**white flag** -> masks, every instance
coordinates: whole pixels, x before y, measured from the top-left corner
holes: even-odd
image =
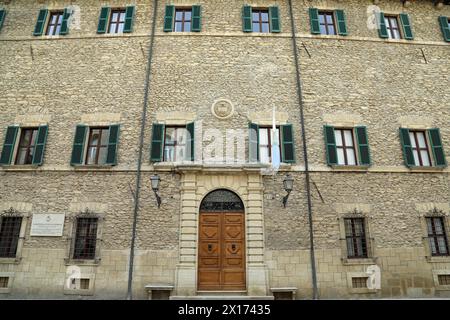
[[[272,158],[271,156],[272,169],[277,171],[280,165],[280,156],[279,137],[278,132],[276,128],[276,121],[275,116],[276,118],[276,114],[275,105],[273,108],[273,115],[272,136],[272,143],[271,150]]]

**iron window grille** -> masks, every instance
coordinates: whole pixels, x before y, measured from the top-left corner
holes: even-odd
[[[8,288],[9,281],[9,277],[0,277],[0,288]]]
[[[204,212],[226,211],[229,212],[240,212],[244,211],[244,206],[240,198],[234,193],[230,191],[226,190],[217,190],[208,194],[203,200],[199,209]]]
[[[97,239],[98,218],[77,218],[76,223],[76,230],[74,248],[73,255],[73,259],[80,259],[91,260],[95,259]]]
[[[348,258],[367,258],[368,256],[367,243],[365,231],[365,223],[364,218],[345,218],[344,220],[346,237],[347,251]]]
[[[22,221],[22,217],[1,217],[0,234],[0,258],[15,258],[16,256],[18,245]]]
[[[446,274],[442,275],[438,275],[438,281],[439,285],[450,285],[450,274]]]
[[[447,238],[445,228],[444,221],[444,217],[426,217],[427,224],[428,238],[431,252],[432,256],[448,256],[449,254]]]
[[[352,287],[355,288],[367,288],[367,283],[368,277],[352,277]]]

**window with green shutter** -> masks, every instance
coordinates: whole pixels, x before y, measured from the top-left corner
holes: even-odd
[[[379,12],[379,13],[377,16],[378,23],[378,27],[379,37],[382,38],[387,38],[389,37],[386,25],[385,17],[383,12]]]
[[[87,126],[83,125],[77,125],[76,127],[73,146],[72,151],[71,160],[71,164],[72,166],[77,165],[82,165],[84,162],[84,150],[87,128]]]
[[[116,124],[118,125],[111,125],[109,128],[109,136],[108,147],[107,151],[106,164],[111,165],[116,165],[117,163],[117,152],[119,141],[119,139],[120,125]]]
[[[324,135],[326,151],[327,160],[327,164],[330,165],[338,165],[337,152],[335,137],[334,128],[333,126],[326,126],[328,125],[324,126]]]
[[[45,125],[39,127],[36,140],[35,143],[33,156],[32,163],[34,165],[42,165],[44,156],[46,141],[47,141],[48,127],[49,126]]]
[[[6,14],[6,10],[2,9],[0,9],[0,32],[1,30],[5,20]]]
[[[344,36],[348,35],[347,27],[346,18],[344,11],[345,10],[335,10],[336,22],[337,26],[338,34]]]
[[[319,13],[317,8],[309,8],[309,13],[310,23],[311,33],[314,34],[319,34],[321,33],[320,29],[319,18]]]
[[[260,157],[259,156],[259,127],[257,124],[253,123],[249,123],[249,162],[258,162]]]
[[[152,128],[152,139],[151,143],[150,160],[153,162],[161,162],[163,159],[164,136],[164,131],[165,127],[164,124],[161,124],[153,123]]]
[[[191,31],[196,32],[200,32],[201,30],[201,6],[199,5],[195,5],[193,6],[192,7],[192,24]]]
[[[438,17],[440,25],[444,40],[447,42],[450,42],[450,21],[449,17],[443,16]]]
[[[412,30],[412,28],[409,16],[408,14],[403,13],[401,14],[400,15],[400,19],[402,26],[404,39],[411,40],[415,39],[414,38]]]
[[[109,16],[110,14],[110,7],[102,7],[100,11],[100,14],[98,24],[97,33],[99,34],[103,34],[107,32]]]
[[[39,36],[43,33],[47,18],[48,12],[48,10],[46,9],[41,9],[38,14],[37,20],[33,34],[35,36]]]
[[[133,30],[134,21],[135,13],[135,6],[127,6],[125,12],[125,20],[123,32],[126,33],[131,33]]]
[[[281,125],[281,158],[282,162],[289,163],[295,163],[295,156],[294,137],[293,128],[292,124]]]
[[[165,9],[164,26],[164,32],[172,32],[173,30],[173,23],[175,7],[172,5],[166,5]]]
[[[243,28],[243,32],[252,32],[252,7],[248,5],[244,5],[242,11]]]
[[[413,153],[410,136],[409,130],[406,128],[400,128],[399,133],[400,131],[400,137],[403,153],[404,162],[407,167],[413,167],[416,165]]]
[[[69,19],[71,15],[71,9],[69,8],[65,8],[63,14],[63,15],[60,32],[58,33],[61,35],[67,35],[69,32]]]
[[[446,167],[447,165],[445,154],[443,147],[439,128],[428,129],[429,141],[430,139],[430,144],[434,158],[434,162],[436,166],[441,167]]]
[[[370,148],[369,147],[367,129],[365,126],[359,126],[355,128],[356,134],[356,138],[358,146],[359,156],[359,163],[360,165],[369,166],[371,165]]]
[[[270,28],[270,32],[274,33],[278,33],[281,32],[281,26],[280,21],[279,8],[276,6],[271,6],[273,7],[269,7],[269,14]]]
[[[19,126],[9,126],[6,131],[5,139],[4,142],[0,159],[0,165],[10,165],[12,160],[16,141],[17,135],[19,130]]]

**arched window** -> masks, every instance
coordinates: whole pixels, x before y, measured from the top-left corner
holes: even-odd
[[[200,207],[200,211],[207,212],[227,211],[228,212],[240,212],[244,211],[244,206],[240,198],[234,192],[223,189],[219,189],[221,190],[216,190],[209,193],[203,200]]]

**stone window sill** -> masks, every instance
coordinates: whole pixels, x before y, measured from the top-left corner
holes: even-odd
[[[413,172],[439,172],[443,171],[446,167],[444,167],[438,166],[440,167],[434,166],[414,166],[412,167],[408,167],[409,170]]]
[[[450,285],[438,285],[440,286],[436,286],[435,290],[440,291],[450,291]]]
[[[378,290],[377,289],[361,288],[351,288],[349,289],[350,293],[355,294],[373,294],[378,292]]]
[[[342,171],[366,171],[368,170],[370,166],[354,165],[332,165],[331,168],[337,171],[339,170]]]
[[[113,168],[115,166],[113,165],[76,165],[72,167],[77,171],[90,170],[109,170]]]
[[[11,288],[0,288],[0,294],[7,294],[11,292]]]
[[[0,264],[19,264],[21,260],[21,258],[0,258]]]
[[[90,289],[64,289],[63,293],[66,295],[75,295],[90,296],[94,295],[94,291]]]
[[[65,260],[64,258],[65,265],[76,265],[93,266],[97,266],[99,265],[101,260],[100,258],[87,260],[83,259],[70,259],[66,258]]]
[[[341,258],[342,264],[350,266],[351,265],[371,265],[376,264],[376,259],[375,257],[373,258],[354,258],[356,259],[348,258]]]
[[[450,261],[450,256],[426,256],[426,260],[431,263],[449,263]]]
[[[41,166],[37,165],[30,164],[28,165],[18,165],[12,164],[10,165],[2,165],[1,167],[5,170],[35,170],[39,168]]]

